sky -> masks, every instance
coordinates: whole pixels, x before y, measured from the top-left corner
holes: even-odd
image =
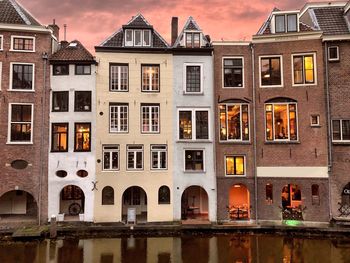
[[[141,13],[168,42],[170,42],[171,18],[176,15],[179,19],[179,33],[190,15],[194,18],[206,35],[210,34],[211,40],[250,40],[252,35],[257,32],[274,7],[283,10],[291,10],[300,9],[305,5],[305,0],[220,0],[98,0],[62,0],[58,1],[46,0],[17,0],[44,25],[52,24],[53,18],[60,27],[60,40],[63,40],[64,24],[67,24],[67,41],[78,39],[92,52],[94,52],[94,46],[98,45],[129,21],[134,15]]]

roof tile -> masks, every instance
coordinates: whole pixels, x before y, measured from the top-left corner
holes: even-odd
[[[347,23],[344,16],[344,12],[342,7],[325,7],[321,8],[314,8],[313,10],[318,22],[319,27],[323,31],[324,35],[332,35],[347,34],[349,33],[349,29],[347,25]]]
[[[52,55],[51,54],[50,61],[53,62],[67,62],[71,61],[88,62],[95,63],[95,59],[94,58],[91,54],[79,41],[75,40],[69,43],[65,44],[61,42],[61,49],[60,49]],[[76,45],[73,44],[76,43]]]
[[[37,26],[41,26],[41,25],[27,10],[14,0],[1,0],[0,3],[0,23],[13,24],[33,25]]]

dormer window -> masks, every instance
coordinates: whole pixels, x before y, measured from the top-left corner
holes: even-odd
[[[200,46],[200,33],[193,33],[190,32],[186,33],[186,47],[189,48],[199,48]]]
[[[281,15],[275,15],[275,33],[296,32],[298,31],[297,22],[297,14],[283,14]]]
[[[144,46],[147,47],[151,46],[151,30],[147,30],[135,29],[136,30],[130,29],[126,29],[125,32],[125,46],[131,46],[140,47]]]

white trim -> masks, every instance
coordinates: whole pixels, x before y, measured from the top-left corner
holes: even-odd
[[[11,44],[9,52],[10,51],[15,52],[19,52],[32,53],[36,51],[36,44],[35,46],[36,39],[35,37],[19,35],[11,35]],[[33,41],[33,50],[18,50],[14,49],[14,38],[27,39],[32,39]]]
[[[259,56],[259,87],[262,88],[277,88],[284,87],[284,80],[283,63],[283,56],[281,55],[261,55],[263,56]],[[279,85],[262,85],[261,77],[261,59],[264,58],[280,58],[280,64],[281,80],[281,84]]]
[[[249,41],[227,41],[221,40],[223,41],[213,41],[212,44],[214,46],[248,46],[252,43]]]
[[[27,92],[34,92],[35,90],[35,64],[33,63],[14,62],[13,62],[10,62],[10,73],[9,86],[8,90],[10,91]],[[13,65],[31,65],[33,66],[32,81],[32,89],[29,90],[25,89],[12,89],[13,75]]]
[[[32,103],[19,103],[15,102],[13,103],[9,103],[8,114],[8,120],[7,125],[8,123],[8,129],[7,140],[6,144],[33,144],[33,140],[34,124],[34,104]],[[30,105],[31,107],[31,136],[30,141],[26,142],[16,142],[11,141],[11,123],[12,109],[12,105]]]
[[[25,32],[40,32],[51,33],[52,35],[52,30],[43,26],[24,25],[12,24],[10,24],[0,23],[0,30],[18,31]]]
[[[313,8],[328,7],[343,7],[348,3],[346,2],[339,2],[335,1],[333,2],[325,1],[327,2],[307,3],[306,3],[302,9],[300,11],[300,17],[309,9]]]
[[[224,163],[225,177],[235,178],[240,177],[245,177],[247,176],[246,169],[246,155],[244,154],[225,154],[224,157]],[[243,162],[244,168],[243,166],[244,172],[244,174],[240,175],[230,174],[229,176],[227,173],[227,169],[226,158],[229,157],[243,157]]]
[[[141,129],[141,134],[156,134],[160,133],[160,105],[158,104],[150,105],[146,103],[141,103],[140,108],[140,115],[141,119],[140,123]],[[157,130],[155,131],[152,130],[152,120],[153,122],[152,115],[153,117],[152,110],[153,108],[157,108],[158,110]],[[148,108],[148,114],[149,124],[148,122],[149,127],[149,131],[144,131],[143,128],[143,122],[144,118],[143,117],[144,114],[143,110],[144,108]]]
[[[341,143],[350,143],[350,140],[343,140],[343,133],[342,131],[343,121],[350,121],[350,119],[332,119],[331,122],[331,134],[332,142]],[[340,136],[340,140],[334,140],[333,137],[333,131],[334,133],[333,125],[333,121],[339,121],[339,128]]]
[[[328,49],[328,61],[338,61],[340,60],[339,53],[339,46],[329,46]],[[330,58],[330,48],[336,48],[337,53],[337,57],[335,58]]]
[[[139,171],[144,169],[144,145],[138,145],[140,144],[135,145],[131,144],[127,144],[129,145],[126,145],[126,171]],[[142,154],[142,167],[140,168],[136,168],[137,160],[137,152],[141,152]],[[129,168],[128,166],[129,162],[129,153],[134,153],[134,157],[133,168]],[[129,149],[130,145],[132,147],[140,147],[140,149]]]
[[[3,51],[3,46],[4,38],[2,34],[0,34],[0,51]]]
[[[298,16],[299,10],[294,10],[296,11],[278,11],[272,12],[272,16],[270,24],[271,26],[271,32],[272,34],[276,34],[295,33],[293,34],[300,32],[299,23],[299,14]],[[288,15],[296,15],[297,20],[296,21],[296,31],[288,31]],[[276,32],[276,18],[275,20],[276,15],[279,16],[284,16],[284,31],[282,32]]]
[[[204,93],[203,86],[204,79],[203,68],[203,63],[184,63],[183,69],[184,67],[183,82],[183,90],[184,94],[193,95],[200,95]],[[187,92],[187,66],[199,66],[200,68],[200,92]]]
[[[168,146],[165,144],[151,144],[150,147],[150,170],[155,171],[160,171],[167,170],[168,166]],[[159,168],[160,166],[160,153],[163,153],[161,152],[165,152],[165,158],[166,156],[165,164],[165,168]],[[158,161],[157,166],[157,168],[153,168],[153,156],[152,154],[156,152],[157,154]],[[166,149],[154,149],[152,148],[156,146],[160,147],[164,147]]]
[[[310,126],[313,127],[320,127],[320,115],[318,114],[311,114],[310,117]],[[312,123],[312,118],[315,117],[316,117],[317,121],[317,123],[315,124]]]
[[[109,133],[113,134],[114,133],[118,133],[116,134],[123,133],[127,133],[129,132],[128,127],[129,129],[129,104],[127,103],[113,103],[109,105]],[[127,126],[125,131],[123,130],[121,130],[121,126],[120,109],[122,107],[126,107],[127,109]],[[116,107],[117,109],[117,129],[114,128],[113,130],[111,127],[111,120],[112,122],[111,115],[111,107]]]
[[[152,34],[151,30],[147,29],[148,30],[142,30],[142,46],[147,47],[151,47],[152,43]],[[149,32],[149,45],[146,45],[144,39],[145,33],[146,31]]]
[[[241,89],[245,88],[245,71],[244,69],[245,65],[244,60],[244,56],[223,56],[222,59],[222,88],[225,89]],[[242,86],[225,87],[224,84],[224,60],[227,59],[241,59],[242,61]]]
[[[318,84],[317,81],[317,75],[316,52],[309,52],[305,53],[292,53],[291,56],[291,65],[292,73],[291,71],[292,79],[292,87],[309,86],[315,86]],[[294,56],[309,56],[307,55],[312,55],[313,57],[314,69],[314,83],[305,83],[305,75],[304,63],[304,58],[303,61],[303,77],[304,77],[303,81],[304,83],[300,84],[295,84],[294,81],[294,65],[293,60]]]
[[[204,173],[206,172],[206,168],[205,161],[206,160],[205,149],[203,148],[184,148],[183,151],[183,162],[184,160],[183,167],[183,172],[186,173]],[[203,170],[186,170],[186,151],[202,151],[203,157]]]
[[[158,93],[160,92],[160,73],[161,69],[160,64],[141,64],[141,92]],[[152,74],[154,73],[148,72],[150,73],[144,72],[144,68],[148,68],[158,68],[158,82],[156,83],[157,87],[158,88],[154,90],[153,88],[155,87],[153,83]],[[145,84],[144,81],[143,74],[147,74],[149,78],[149,82],[146,81]],[[144,83],[146,86],[147,84],[149,85],[149,89],[144,88]],[[155,72],[154,75],[156,75]]]
[[[323,42],[328,41],[335,41],[350,40],[350,35],[348,34],[346,35],[337,35],[327,36],[323,35],[322,38],[322,40]]]
[[[177,108],[177,138],[179,142],[188,141],[186,142],[196,141],[209,142],[211,139],[211,125],[210,112],[210,108],[204,107],[202,108]],[[198,111],[207,111],[208,113],[208,139],[196,139],[196,112]],[[192,129],[191,131],[192,139],[180,139],[180,117],[179,115],[180,111],[190,111],[191,113],[191,117]]]
[[[132,29],[126,29],[125,32],[124,41],[124,45],[125,47],[134,46],[134,33]],[[131,31],[131,35],[132,39],[131,41],[127,41],[127,37],[126,39],[127,33],[129,31]],[[107,39],[102,45],[106,43],[109,39]],[[119,30],[116,34],[120,32]]]
[[[272,178],[270,177],[279,178],[328,178],[328,167],[326,166],[316,166],[314,167],[310,166],[290,167],[282,166],[276,167],[270,166],[272,167],[257,167],[257,177],[261,177]]]
[[[120,146],[117,144],[103,144],[102,147],[102,167],[101,171],[104,172],[119,171],[120,169]],[[111,149],[107,149],[106,152],[110,153],[110,166],[111,168],[112,160],[111,155],[115,152],[119,153],[118,154],[118,168],[116,169],[111,169],[113,168],[107,169],[105,169],[104,166],[104,161],[105,147],[114,147],[114,149],[112,151]]]
[[[133,46],[138,47],[142,47],[143,45],[142,46],[143,42],[143,30],[139,29],[134,29],[133,32],[134,38],[133,36],[134,41]],[[140,34],[140,44],[136,44],[136,32],[139,32]],[[131,29],[126,29],[129,30]]]
[[[300,32],[290,33],[286,34],[286,33],[279,34],[259,35],[254,35],[252,38],[252,43],[268,43],[283,42],[294,41],[307,40],[322,39],[322,31],[309,31],[305,32]]]

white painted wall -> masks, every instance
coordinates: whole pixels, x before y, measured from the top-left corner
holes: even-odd
[[[52,75],[52,65],[50,68],[51,82],[50,105],[50,111],[52,108],[52,91],[69,91],[69,112],[54,112],[50,112],[50,134],[48,189],[48,215],[58,215],[60,207],[60,193],[63,188],[68,185],[75,185],[81,188],[84,193],[85,198],[84,217],[84,221],[93,221],[94,196],[93,183],[95,180],[95,151],[96,145],[95,141],[96,123],[96,98],[95,93],[96,71],[96,65],[91,65],[91,75],[75,75],[75,65],[71,64],[69,70],[70,74],[66,76],[56,76]],[[64,122],[69,123],[68,152],[56,153],[58,152],[51,152],[51,123],[59,123]],[[91,152],[74,152],[74,122],[91,122]],[[92,91],[92,103],[91,112],[74,112],[74,91]],[[65,178],[61,178],[55,175],[57,170],[65,170],[68,174]],[[86,170],[89,176],[82,178],[75,174],[79,170]]]

